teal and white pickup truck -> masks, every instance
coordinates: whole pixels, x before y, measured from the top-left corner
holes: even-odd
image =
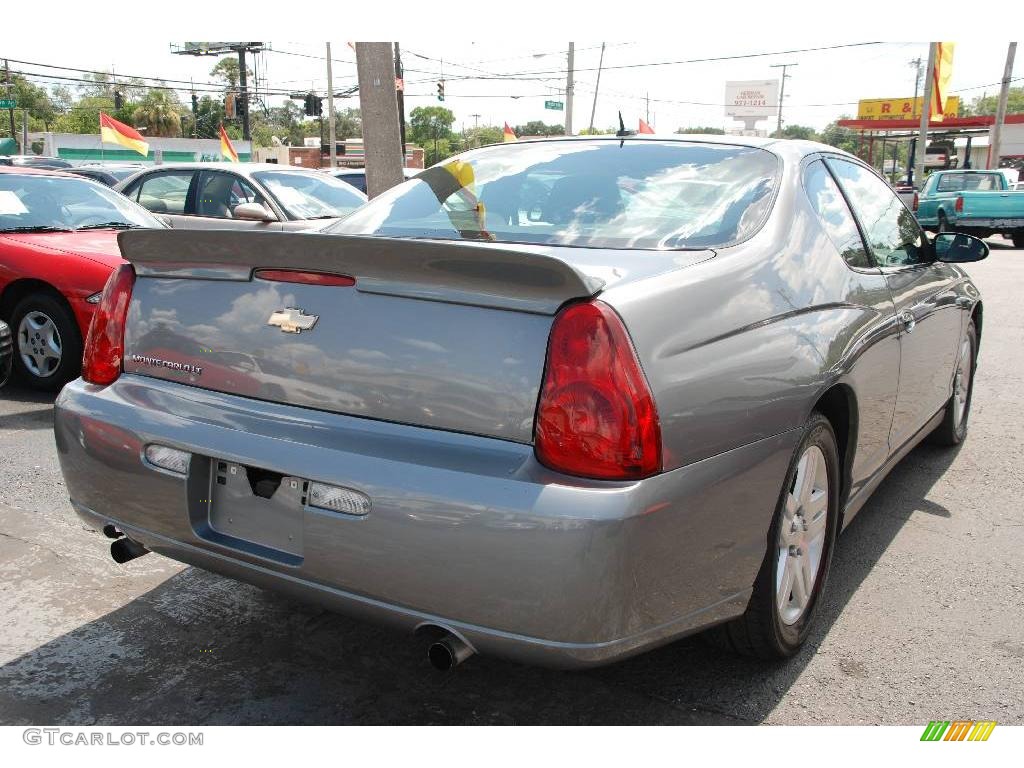
[[[922,227],[939,231],[954,231],[981,237],[986,237],[999,233],[1011,238],[1015,247],[1024,248],[1024,192],[1011,190],[1004,173],[997,171],[949,170],[932,172],[922,191],[914,196],[913,209]]]

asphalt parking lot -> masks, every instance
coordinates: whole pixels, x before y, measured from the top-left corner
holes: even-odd
[[[815,632],[801,655],[783,664],[767,664],[725,655],[694,637],[611,667],[580,673],[553,672],[477,657],[445,676],[427,666],[424,648],[408,636],[347,619],[150,554],[121,567],[109,560],[107,539],[86,530],[72,512],[62,484],[52,436],[52,398],[9,387],[0,399],[0,724],[343,724],[354,723],[575,724],[924,724],[931,720],[972,719],[1024,724],[1024,331],[1024,252],[995,237],[989,260],[969,267],[985,298],[985,324],[968,441],[958,452],[920,446],[893,471],[838,543],[831,579]]]

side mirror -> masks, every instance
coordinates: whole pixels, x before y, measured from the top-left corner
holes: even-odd
[[[260,203],[242,203],[235,207],[232,212],[235,219],[262,222],[273,222],[278,221],[278,217]]]
[[[985,259],[989,254],[990,250],[988,245],[980,239],[973,236],[959,233],[940,233],[934,236],[933,244],[937,261],[949,263],[962,263],[975,262]]]

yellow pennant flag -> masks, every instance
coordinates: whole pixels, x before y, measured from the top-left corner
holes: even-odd
[[[954,42],[938,42],[936,46],[935,64],[930,76],[932,80],[932,90],[930,106],[930,120],[940,122],[944,119],[949,86],[952,70],[954,47]],[[955,113],[947,116],[956,117]]]

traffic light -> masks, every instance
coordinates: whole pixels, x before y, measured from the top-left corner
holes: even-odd
[[[318,117],[322,115],[322,98],[311,93],[309,93],[304,97],[305,116]]]
[[[445,99],[445,84],[443,80],[442,80],[437,83],[437,97],[438,101],[443,102]]]
[[[192,107],[193,113],[198,112],[198,97],[194,92],[191,96]]]
[[[225,98],[224,105],[225,117],[228,119],[234,119],[236,115],[237,100],[234,94],[228,94]]]
[[[113,94],[115,112],[122,109],[124,105],[124,97],[122,92],[116,89]]]

